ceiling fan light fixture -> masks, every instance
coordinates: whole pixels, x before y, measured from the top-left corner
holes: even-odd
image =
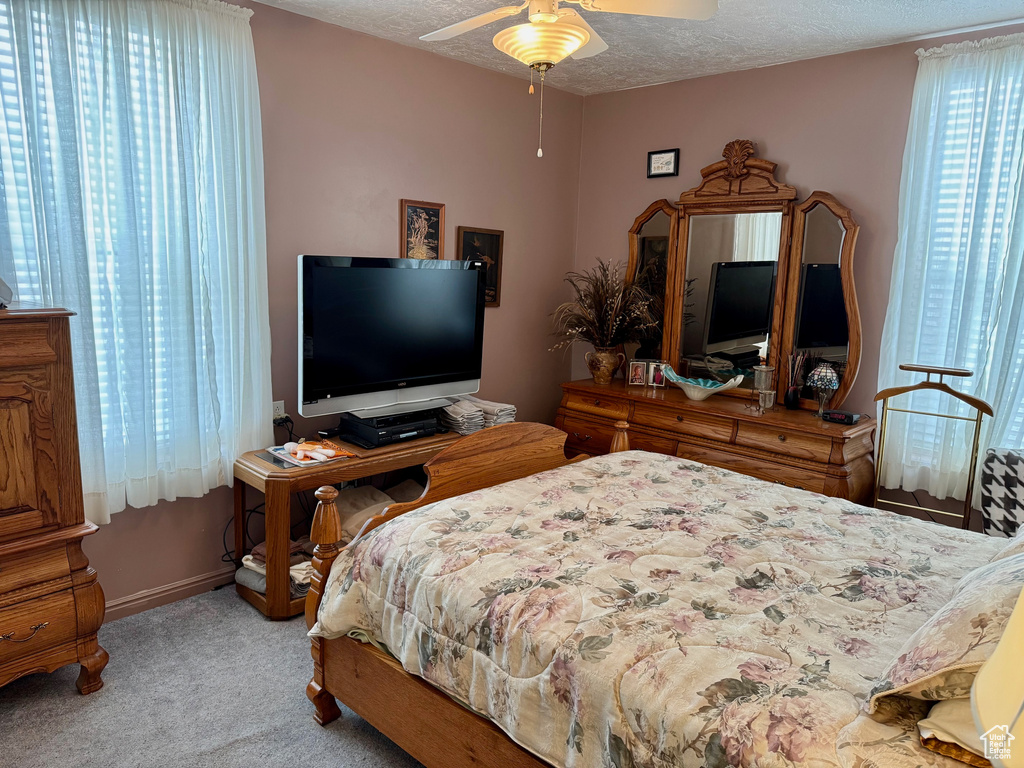
[[[569,24],[527,23],[510,27],[499,32],[493,37],[493,43],[497,49],[531,67],[542,64],[554,66],[586,44],[591,39],[588,30]]]

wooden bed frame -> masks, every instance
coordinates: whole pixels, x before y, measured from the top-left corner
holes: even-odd
[[[328,640],[312,638],[313,676],[305,691],[315,708],[314,719],[323,726],[340,716],[337,698],[428,768],[469,768],[497,764],[505,768],[545,768],[549,765],[518,745],[494,724],[468,710],[420,678],[407,672],[398,661],[371,645],[346,637]],[[428,478],[425,492],[415,501],[392,505],[366,523],[360,535],[382,523],[427,504],[569,464],[587,458],[585,454],[568,460],[563,450],[567,434],[545,424],[515,423],[489,428],[460,439],[423,465]],[[334,501],[339,492],[326,485],[316,491],[318,502],[312,525],[311,538],[316,545],[313,562],[314,573],[304,609],[309,628],[315,623],[325,583],[340,550],[337,545],[342,536],[341,520]],[[619,421],[611,452],[628,450],[627,422]]]

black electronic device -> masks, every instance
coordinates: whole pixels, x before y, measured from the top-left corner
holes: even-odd
[[[822,417],[824,421],[847,425],[852,425],[857,424],[860,418],[860,414],[853,413],[840,410],[825,410]]]
[[[448,398],[477,392],[481,376],[485,296],[483,264],[473,261],[361,258],[303,255],[299,259],[299,413],[305,417],[352,412],[362,416],[391,414],[447,406]]]
[[[340,426],[335,430],[326,430],[319,433],[321,437],[340,435],[343,439],[361,447],[374,448],[436,434],[440,431],[437,408],[429,410],[375,417],[374,416],[362,418],[349,413],[341,414]]]
[[[703,353],[719,356],[723,352],[732,352],[748,357],[754,345],[763,343],[771,332],[777,265],[775,261],[752,261],[748,262],[719,262],[712,265],[703,342]]]
[[[819,356],[844,356],[848,353],[849,331],[842,282],[840,264],[803,264],[801,271],[799,310],[794,348],[802,350],[810,350]]]

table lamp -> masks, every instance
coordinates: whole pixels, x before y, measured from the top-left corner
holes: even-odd
[[[1024,664],[1021,659],[1024,654],[1024,591],[1022,591],[995,650],[979,671],[971,690],[971,700],[974,719],[988,758],[995,768],[1024,768],[1024,725],[1021,721],[1024,708]]]
[[[819,400],[818,418],[822,418],[825,404],[839,386],[838,376],[833,368],[828,363],[822,362],[817,365],[806,378],[805,384],[814,390]]]

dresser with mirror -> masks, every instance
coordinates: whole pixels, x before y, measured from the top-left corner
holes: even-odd
[[[797,487],[862,502],[870,499],[874,476],[872,456],[875,420],[864,415],[854,426],[826,422],[818,417],[819,401],[807,383],[812,370],[823,364],[835,374],[836,387],[825,407],[840,409],[856,378],[861,354],[860,320],[852,269],[858,226],[850,210],[828,192],[815,192],[799,203],[796,189],[776,178],[776,163],[756,157],[754,144],[746,139],[727,143],[720,161],[701,169],[701,184],[683,193],[677,202],[656,200],[638,216],[628,233],[628,274],[652,293],[657,326],[637,347],[625,350],[627,357],[668,361],[680,376],[719,382],[743,377],[738,386],[700,401],[688,399],[678,387],[630,386],[618,377],[606,386],[586,380],[565,383],[555,425],[567,432],[570,449],[593,454],[608,451],[618,422],[626,421],[630,447],[684,457]],[[775,406],[767,410],[758,408],[754,391],[754,366],[771,365]],[[789,389],[789,408],[783,407]]]

